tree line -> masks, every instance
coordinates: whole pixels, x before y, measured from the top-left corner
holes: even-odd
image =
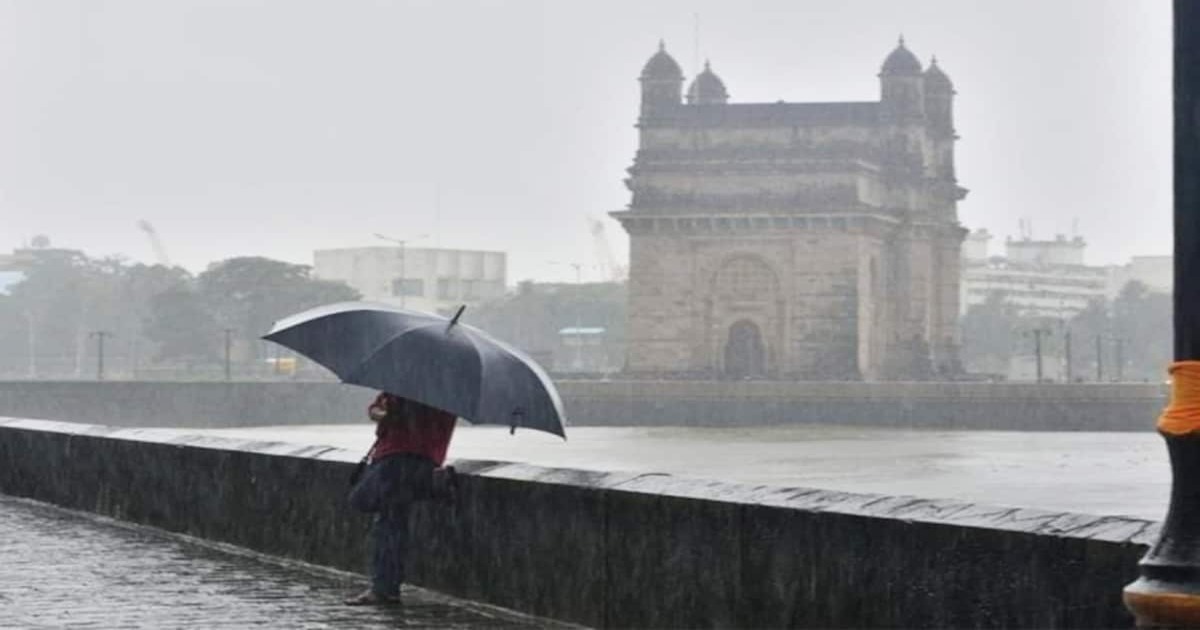
[[[222,372],[227,354],[239,375],[262,371],[277,350],[259,339],[277,319],[320,304],[360,298],[358,293],[344,284],[314,278],[308,266],[257,257],[239,257],[216,262],[197,275],[182,268],[128,263],[116,258],[93,259],[82,254],[56,251],[49,255],[35,256],[23,270],[25,276],[0,297],[0,374],[12,377],[91,378],[99,367],[101,352],[110,375],[128,377],[152,377],[156,374],[193,375]]]
[[[356,291],[342,283],[314,278],[309,266],[256,257],[239,257],[216,262],[197,275],[178,267],[136,264],[113,258],[97,259],[56,249],[54,255],[36,256],[24,271],[24,278],[0,296],[0,377],[95,378],[102,345],[107,369],[114,378],[199,377],[221,375],[228,351],[235,377],[269,373],[281,349],[259,339],[277,319],[318,305],[361,298]],[[962,319],[962,361],[970,373],[1006,378],[1014,361],[1029,360],[1039,346],[1052,380],[1067,380],[1061,367],[1070,355],[1071,381],[1162,380],[1171,352],[1172,320],[1170,295],[1131,281],[1113,300],[1098,299],[1074,315],[1060,319],[1025,315],[1001,293],[990,294],[984,302],[970,307]],[[560,329],[576,325],[606,328],[605,351],[616,369],[623,363],[627,297],[625,284],[545,285],[523,283],[515,293],[472,309],[467,320],[552,365]]]
[[[989,294],[983,303],[971,306],[962,319],[963,359],[968,371],[979,374],[1006,375],[1013,360],[1020,358],[1035,359],[1039,345],[1043,361],[1048,380],[1066,380],[1065,367],[1069,357],[1071,381],[1078,382],[1113,381],[1162,381],[1171,355],[1173,331],[1171,295],[1153,291],[1141,282],[1133,281],[1124,286],[1115,299],[1095,299],[1078,313],[1065,318],[1026,316],[1000,292]],[[1058,363],[1051,370],[1050,362]]]

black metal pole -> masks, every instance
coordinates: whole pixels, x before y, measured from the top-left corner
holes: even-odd
[[[1115,360],[1115,369],[1116,375],[1115,380],[1118,382],[1123,382],[1123,369],[1125,361],[1124,354],[1124,340],[1118,337],[1115,341],[1115,349],[1116,353]]]
[[[104,359],[105,347],[105,338],[112,334],[104,331],[95,331],[90,334],[97,339],[97,380],[104,380],[104,373],[105,363]]]
[[[1035,362],[1036,370],[1036,381],[1039,383],[1043,382],[1043,366],[1042,343],[1042,336],[1049,333],[1049,330],[1039,329],[1034,329],[1028,332],[1033,337],[1034,343]]]
[[[1125,588],[1124,602],[1142,627],[1200,627],[1200,328],[1194,325],[1200,318],[1200,189],[1200,3],[1193,0],[1174,0],[1174,342],[1174,362],[1170,368],[1173,398],[1156,425],[1165,439],[1171,464],[1173,481],[1168,511],[1157,541],[1139,564],[1140,578]]]
[[[226,381],[231,381],[231,337],[232,329],[225,328],[224,331],[224,376]]]
[[[1096,381],[1099,383],[1104,381],[1103,362],[1103,344],[1101,335],[1096,335],[1095,340],[1096,366]]]
[[[1065,382],[1070,383],[1073,379],[1072,350],[1072,337],[1069,328],[1064,333],[1065,370]]]
[[[1043,331],[1039,330],[1034,330],[1033,332],[1035,343],[1036,367],[1036,379],[1038,383],[1043,382],[1042,344],[1041,343],[1042,335]]]

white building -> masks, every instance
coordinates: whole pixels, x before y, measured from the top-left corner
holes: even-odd
[[[384,302],[411,309],[437,313],[447,313],[464,304],[468,306],[503,296],[506,290],[506,252],[385,246],[367,247],[318,250],[314,252],[314,275],[320,279],[342,281],[361,293],[364,300]]]
[[[1110,298],[1115,298],[1130,281],[1137,281],[1143,283],[1152,290],[1170,293],[1173,289],[1174,268],[1172,256],[1133,256],[1128,264],[1111,267],[1108,294]]]
[[[10,295],[11,287],[23,281],[25,277],[24,273],[17,271],[8,271],[0,270],[0,295]]]
[[[1003,294],[1006,302],[1015,305],[1022,316],[1045,317],[1065,322],[1088,306],[1092,300],[1114,299],[1130,281],[1140,281],[1155,291],[1169,292],[1172,286],[1173,270],[1172,256],[1136,256],[1125,265],[1089,266],[1084,261],[1085,243],[1082,238],[1059,236],[1052,240],[1035,240],[1028,237],[1005,239],[1005,256],[991,256],[987,248],[992,237],[986,230],[977,230],[968,236],[963,247],[963,271],[961,308],[964,314],[970,306],[981,304],[995,293]],[[1033,338],[1026,336],[1012,356],[977,359],[967,369],[981,373],[1001,374],[1010,381],[1032,381],[1037,379],[1037,361],[1032,349]],[[1041,375],[1043,379],[1059,382],[1067,379],[1065,355],[1049,353],[1042,357]],[[1062,330],[1054,326],[1051,335],[1062,336]]]
[[[964,314],[970,306],[984,303],[992,293],[1003,293],[1008,302],[1017,306],[1022,315],[1041,317],[1069,318],[1085,308],[1093,300],[1108,297],[1111,273],[1109,268],[1084,265],[1083,255],[1086,244],[1081,237],[1069,239],[1061,235],[1052,240],[1005,239],[1005,256],[990,257],[987,246],[992,236],[985,230],[978,230],[969,236],[963,250],[964,260],[961,307]]]
[[[554,355],[554,369],[558,372],[584,372],[599,373],[616,371],[617,366],[613,365],[607,353],[607,329],[602,327],[567,327],[559,330],[559,344]]]

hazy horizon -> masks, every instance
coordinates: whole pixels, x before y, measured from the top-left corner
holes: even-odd
[[[510,279],[571,280],[573,271],[549,261],[597,260],[586,219],[624,208],[630,198],[622,183],[636,147],[637,75],[661,37],[690,77],[707,57],[736,101],[833,101],[878,99],[877,71],[900,33],[925,64],[934,54],[957,86],[958,178],[972,192],[960,206],[961,222],[996,234],[995,254],[1022,217],[1030,217],[1037,237],[1071,233],[1077,220],[1092,264],[1118,264],[1135,255],[1171,253],[1171,150],[1170,4],[1164,0],[967,3],[949,1],[633,2],[152,2],[145,0],[46,3],[14,0],[0,3],[3,144],[0,150],[0,251],[10,250],[43,233],[59,246],[153,262],[154,254],[137,220],[155,224],[173,261],[196,271],[212,260],[253,254],[310,264],[313,249],[384,244],[373,233],[402,238],[430,234],[411,245],[508,250]],[[620,260],[627,249],[620,226],[606,218],[608,235]]]

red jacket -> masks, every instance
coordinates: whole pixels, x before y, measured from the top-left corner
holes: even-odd
[[[423,456],[431,460],[438,466],[443,465],[456,422],[456,416],[447,412],[382,393],[375,400],[368,409],[379,407],[388,412],[385,418],[378,421],[376,429],[376,440],[369,454],[372,461],[394,454],[405,453]]]

